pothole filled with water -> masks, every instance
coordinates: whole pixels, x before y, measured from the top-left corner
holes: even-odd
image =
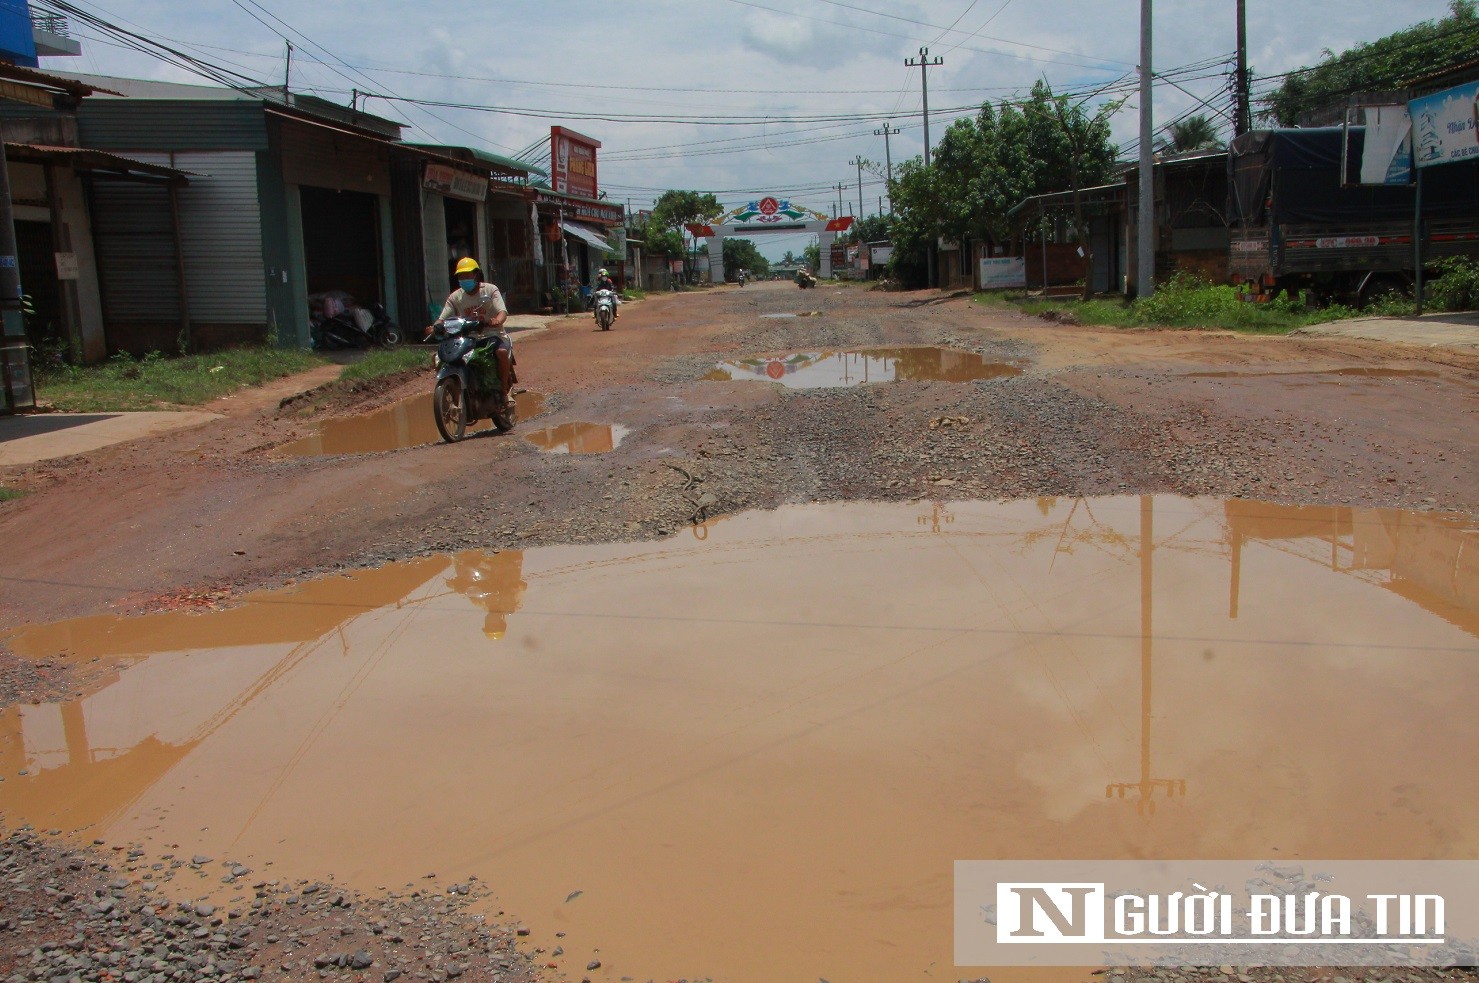
[[[837,352],[798,352],[718,363],[703,379],[711,381],[750,380],[776,382],[790,388],[842,388],[874,383],[901,381],[930,381],[963,382],[1020,375],[1022,370],[1014,365],[988,361],[978,354],[942,347],[906,347]]]
[[[439,442],[442,438],[436,429],[431,392],[402,399],[389,406],[362,416],[330,419],[318,425],[314,434],[283,446],[277,451],[290,456],[317,456],[359,454],[388,451]],[[515,395],[520,422],[543,413],[546,396],[541,393],[526,391]],[[482,420],[471,426],[470,431],[492,430],[492,421]]]
[[[629,432],[629,428],[619,425],[571,422],[527,433],[524,438],[543,451],[551,453],[582,454],[596,454],[609,452],[615,449]]]
[[[158,852],[231,858],[276,878],[335,878],[362,889],[474,874],[569,967],[598,957],[612,979],[915,979],[952,965],[952,861],[989,858],[1470,857],[1479,854],[1479,773],[1463,766],[1479,749],[1479,524],[1436,514],[1153,498],[804,506],[740,515],[662,541],[432,556],[250,597],[230,611],[84,619],[23,630],[5,641],[24,658],[118,661],[124,668],[78,699],[0,711],[0,807],[8,821]]]

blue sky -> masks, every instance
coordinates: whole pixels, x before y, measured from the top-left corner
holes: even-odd
[[[890,118],[902,132],[891,140],[895,162],[922,151],[919,70],[903,65],[924,44],[945,63],[930,71],[931,138],[936,142],[951,118],[988,99],[1008,98],[1044,76],[1058,90],[1088,91],[1130,74],[1138,61],[1139,3],[1134,0],[678,0],[452,3],[441,0],[367,0],[288,4],[282,0],[151,0],[147,3],[76,2],[83,9],[269,83],[283,81],[285,36],[294,40],[293,87],[348,104],[351,90],[521,111],[532,115],[417,106],[372,97],[368,109],[413,125],[407,139],[467,144],[512,154],[540,140],[556,122],[603,140],[601,181],[609,196],[641,208],[670,186],[714,191],[730,207],[769,192],[827,211],[840,181],[853,211],[858,207],[856,156],[883,162],[883,140],[872,132]],[[1447,0],[1248,0],[1251,65],[1258,76],[1313,63],[1322,54],[1446,13]],[[1206,63],[1206,70],[1187,71],[1182,90],[1163,84],[1156,92],[1155,117],[1162,124],[1195,109],[1200,98],[1226,108],[1223,59],[1235,50],[1234,0],[1158,0],[1155,66],[1159,73]],[[187,73],[79,29],[82,57],[46,60],[42,67],[192,82]],[[594,120],[590,115],[682,117],[747,115],[779,118],[757,125],[700,125],[691,122]],[[1138,104],[1132,100],[1114,121],[1117,140],[1136,136]],[[882,183],[864,173],[863,210],[876,212]],[[777,235],[759,242],[768,255],[801,246]],[[853,115],[862,119],[807,123],[794,117]]]

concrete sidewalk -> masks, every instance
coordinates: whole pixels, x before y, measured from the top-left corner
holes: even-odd
[[[0,466],[22,465],[89,452],[109,445],[200,425],[221,418],[220,414],[198,411],[149,411],[144,412],[72,414],[68,413],[52,413],[0,417]]]
[[[1479,350],[1479,312],[1427,314],[1421,317],[1378,317],[1345,320],[1309,326],[1292,333],[1296,335],[1365,339],[1427,347],[1448,347]]]

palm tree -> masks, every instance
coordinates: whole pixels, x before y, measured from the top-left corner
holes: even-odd
[[[1181,153],[1205,149],[1222,149],[1226,146],[1218,137],[1217,126],[1204,114],[1199,114],[1169,126],[1168,134],[1159,140],[1157,146],[1159,150]]]

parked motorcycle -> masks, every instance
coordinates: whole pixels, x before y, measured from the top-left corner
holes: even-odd
[[[495,352],[498,336],[474,337],[470,334],[482,323],[476,320],[454,317],[436,323],[432,332],[439,346],[433,361],[437,371],[433,397],[436,428],[446,442],[456,442],[463,439],[471,425],[482,419],[490,419],[500,434],[512,430],[516,420],[516,409],[508,400],[509,382],[501,378]]]
[[[361,304],[345,291],[329,291],[308,296],[311,336],[313,347],[318,350],[363,349],[374,347],[394,348],[402,342],[401,331],[380,303]]]
[[[614,322],[616,311],[616,295],[614,291],[607,289],[599,289],[594,292],[594,307],[596,320],[602,331],[609,330]]]

